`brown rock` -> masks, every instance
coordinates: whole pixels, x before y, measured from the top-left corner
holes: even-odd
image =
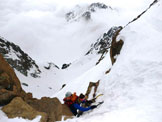
[[[48,122],[61,121],[62,117],[62,107],[61,102],[56,98],[52,98],[44,97],[39,100],[37,99],[31,99],[26,101],[28,104],[38,111],[47,113],[48,117]]]
[[[3,112],[6,113],[6,114],[9,118],[22,117],[22,118],[31,120],[35,118],[36,116],[40,115],[42,116],[41,121],[41,122],[45,122],[47,121],[47,117],[46,113],[36,111],[36,110],[32,108],[32,107],[22,100],[22,98],[18,97],[15,98],[11,101],[12,102],[2,108]]]
[[[122,28],[118,30],[113,37],[112,40],[110,51],[110,57],[112,62],[112,66],[114,64],[116,60],[115,56],[119,54],[120,54],[121,49],[124,43],[123,40],[119,40],[117,43],[116,39],[120,32],[123,28],[121,27]]]
[[[106,71],[105,74],[107,74],[112,70],[110,69]]]
[[[7,89],[1,89],[0,92],[0,105],[4,105],[9,103],[13,98],[17,96],[17,94],[15,92],[6,90]]]
[[[21,97],[25,97],[26,96],[24,91],[23,91],[21,86],[20,83],[20,82],[16,75],[14,71],[10,66],[5,60],[2,56],[0,53],[0,105],[5,105],[9,103],[13,98],[17,96],[21,96],[23,92],[23,95],[25,95]]]
[[[71,111],[67,105],[63,104],[62,105],[62,115],[64,116],[64,120],[71,119],[75,116],[74,115]]]
[[[42,117],[41,122],[50,122],[61,121],[62,117],[62,105],[58,99],[56,98],[52,98],[44,97],[39,100],[40,99],[33,98],[32,93],[26,93],[22,88],[20,84],[20,82],[16,75],[14,71],[10,66],[4,59],[0,53],[0,106],[3,105],[5,105],[2,110],[6,113],[8,117],[12,118],[17,117],[21,117],[29,119],[34,119],[37,115],[41,115]]]
[[[106,51],[103,53],[102,54],[100,58],[97,62],[96,65],[98,65],[105,57],[105,53],[107,53],[107,51]]]
[[[12,84],[11,83],[9,79],[9,78],[8,74],[3,72],[4,73],[0,73],[0,89],[4,88],[7,89],[11,89]]]
[[[1,72],[2,72],[6,73],[9,77],[9,79],[14,83],[12,84],[16,86],[18,91],[21,91],[22,90],[19,79],[17,77],[14,71],[10,66],[5,60],[2,56],[0,53],[0,68]]]
[[[90,93],[93,92],[93,98],[95,98],[97,89],[99,85],[100,80],[96,81],[98,82],[90,82],[85,95],[87,98],[88,99]],[[92,87],[94,87],[94,91],[92,91]]]

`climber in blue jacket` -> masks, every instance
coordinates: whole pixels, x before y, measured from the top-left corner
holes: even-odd
[[[77,94],[76,93],[72,94],[71,92],[67,92],[65,96],[66,96],[64,99],[64,104],[68,105],[72,113],[76,116],[78,114],[78,110],[83,112],[93,109],[97,107],[96,105],[93,105],[89,107],[85,108],[80,106],[80,104],[87,102],[90,102],[86,100],[84,95],[82,94],[81,93],[79,97],[75,95]]]

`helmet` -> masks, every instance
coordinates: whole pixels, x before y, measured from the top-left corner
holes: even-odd
[[[69,97],[73,94],[72,93],[68,91],[65,95],[65,97]]]

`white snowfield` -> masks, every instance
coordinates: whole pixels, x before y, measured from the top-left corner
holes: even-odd
[[[33,93],[33,96],[39,98],[43,96],[58,97],[62,103],[64,96],[67,91],[75,92],[79,95],[81,93],[85,93],[90,81],[96,82],[96,81],[100,80],[100,84],[97,93],[105,94],[96,101],[98,102],[104,100],[104,103],[100,106],[92,111],[86,112],[80,117],[66,120],[66,122],[162,122],[162,13],[161,15],[162,7],[162,1],[160,1],[152,7],[136,21],[130,24],[121,31],[118,40],[121,39],[125,42],[119,55],[117,56],[117,60],[112,67],[109,54],[108,52],[105,58],[97,65],[95,65],[100,56],[95,54],[91,54],[87,56],[82,55],[89,49],[86,45],[86,41],[89,44],[95,42],[99,36],[108,31],[111,26],[120,25],[124,26],[126,24],[148,7],[152,0],[144,1],[137,0],[137,2],[141,2],[142,6],[135,6],[131,9],[132,7],[122,4],[121,8],[118,7],[118,15],[113,16],[114,22],[107,20],[111,23],[107,23],[104,19],[104,16],[96,21],[94,19],[106,12],[99,14],[99,10],[92,18],[92,24],[88,26],[86,32],[96,25],[98,31],[90,31],[81,38],[80,33],[83,33],[79,30],[84,30],[82,27],[86,22],[81,21],[72,23],[73,27],[77,27],[76,31],[70,31],[66,28],[66,35],[71,34],[71,32],[75,32],[75,37],[77,42],[73,43],[72,42],[68,43],[65,37],[60,37],[62,46],[73,46],[77,45],[79,48],[75,50],[75,53],[71,54],[74,50],[69,48],[64,48],[69,50],[69,61],[72,63],[68,68],[63,70],[54,68],[48,71],[42,68],[43,72],[41,78],[37,79],[34,79],[30,77],[23,77],[20,73],[16,72],[21,82],[29,85],[28,87],[22,86],[25,91]],[[0,122],[38,122],[41,117],[37,117],[35,120],[31,121],[20,118],[8,119],[4,113],[0,110]],[[65,57],[66,55],[68,57],[67,53],[63,56],[64,53],[61,52],[60,59],[54,59],[58,62],[63,59],[60,64],[67,61]],[[55,51],[59,54],[60,50],[67,51],[63,49],[55,48],[51,51]],[[117,2],[111,2],[115,7],[115,3],[119,4],[120,0],[113,0]],[[110,67],[111,69],[110,74],[104,74]],[[60,91],[62,84],[66,84],[67,85]],[[41,61],[42,55],[36,57]],[[133,18],[130,17],[131,10],[133,13]],[[2,29],[0,29],[0,33],[4,33]],[[54,40],[55,47],[58,47]],[[38,38],[39,35],[33,34]],[[53,58],[57,57],[54,53]],[[63,29],[61,24],[59,28]],[[83,41],[86,37],[88,40]],[[109,15],[105,15],[106,19]],[[46,37],[46,34],[41,36]],[[43,53],[48,53],[47,50]],[[119,18],[121,18],[121,24],[119,19]],[[41,33],[41,30],[37,32]]]

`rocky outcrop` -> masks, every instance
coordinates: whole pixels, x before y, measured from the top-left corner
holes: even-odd
[[[105,9],[110,8],[111,9],[113,8],[109,7],[106,5],[102,3],[96,2],[98,3],[92,3],[89,7],[88,5],[88,10],[91,10],[89,11],[94,12],[98,9]]]
[[[107,53],[110,47],[110,57],[113,65],[116,60],[117,55],[120,54],[120,51],[124,43],[123,40],[121,40],[117,41],[116,39],[119,34],[120,31],[127,26],[133,22],[137,20],[145,13],[155,4],[159,1],[158,0],[154,0],[145,11],[144,11],[131,21],[123,27],[119,26],[120,27],[112,27],[108,32],[103,34],[98,40],[97,38],[97,42],[91,45],[91,49],[85,54],[87,55],[91,53],[94,53],[101,54],[101,56],[97,63],[96,64],[96,65],[99,64],[102,59],[104,59],[106,53]]]
[[[97,10],[104,9],[112,9],[112,8],[102,3],[98,3],[100,2],[96,3],[93,3],[83,9],[83,7],[81,7],[78,5],[74,8],[75,9],[71,11],[66,14],[66,20],[69,21],[77,21],[81,19],[82,18],[86,20],[87,21],[91,19],[91,14],[97,11]]]
[[[110,56],[112,64],[112,66],[115,62],[117,57],[118,54],[119,56],[122,47],[124,43],[123,40],[120,39],[118,42],[117,39],[116,39],[119,34],[119,32],[123,29],[121,28],[117,31],[116,32],[112,39],[110,51]]]
[[[120,26],[117,27],[115,26],[111,28],[110,27],[109,31],[105,33],[99,38],[97,40],[94,44],[91,45],[91,49],[85,54],[87,55],[91,53],[95,53],[100,54],[107,53],[109,48],[110,48],[111,44],[111,43],[114,37],[115,38],[116,37],[116,33],[118,33],[118,31],[119,31],[123,28]]]
[[[21,85],[19,80],[14,72],[14,71],[10,66],[5,60],[0,53],[0,105],[4,105],[9,103],[14,97],[18,96],[22,96],[24,98],[28,96],[22,89]]]
[[[43,117],[41,117],[41,122],[49,122],[62,121],[62,116],[66,117],[64,119],[72,118],[74,116],[71,112],[69,108],[65,105],[62,105],[58,99],[56,98],[52,98],[44,97],[40,99],[33,98],[23,99],[20,97],[15,97],[10,103],[2,108],[3,112],[6,113],[6,114],[9,118],[22,117],[22,118],[31,120],[35,118],[35,117],[39,115]]]
[[[0,89],[5,89],[10,90],[12,86],[13,83],[10,81],[9,76],[8,74],[2,71],[0,73]]]
[[[86,55],[93,54],[91,53],[101,54],[101,56],[97,62],[96,61],[96,65],[100,63],[100,61],[102,61],[107,53],[108,53],[108,52],[110,48],[111,58],[113,61],[114,62],[115,57],[114,57],[117,53],[118,55],[120,51],[118,51],[122,48],[119,49],[118,45],[116,45],[116,38],[121,30],[122,30],[122,27],[120,26],[116,27],[114,27],[110,28],[110,30],[102,35],[101,37],[97,39],[97,40],[93,45],[92,43],[91,48],[86,54]],[[118,44],[119,44],[120,47],[122,45],[120,40]]]
[[[115,63],[117,55],[120,54],[121,49],[124,43],[123,40],[120,39],[118,42],[117,39],[116,39],[119,34],[120,31],[127,26],[132,23],[136,21],[144,14],[154,5],[158,2],[158,0],[154,0],[149,6],[148,8],[147,8],[140,14],[127,24],[122,28],[121,28],[118,30],[116,32],[112,39],[110,51],[110,57],[113,65]]]
[[[130,24],[137,20],[144,14],[154,5],[158,2],[158,0],[154,0],[149,6],[149,7],[140,14],[127,24],[124,26],[124,28]]]
[[[39,75],[41,72],[39,69],[38,65],[36,64],[34,60],[21,50],[21,48],[13,43],[10,42],[1,37],[0,38],[0,52],[4,57],[7,62],[11,65],[11,67],[15,69],[21,73],[26,76],[31,75],[33,77],[39,77]]]
[[[62,66],[62,69],[64,69],[68,68],[71,64],[71,63],[67,64],[63,64]]]
[[[36,110],[40,112],[43,112],[47,114],[47,122],[50,122],[61,121],[62,115],[62,105],[60,101],[56,98],[52,98],[44,97],[40,99],[29,99],[25,101]]]
[[[64,120],[71,119],[75,116],[73,114],[67,105],[63,104],[62,105],[62,115],[64,116]]]
[[[44,122],[51,122],[60,121],[62,118],[62,105],[58,99],[56,98],[50,98],[44,97],[40,99],[33,98],[32,94],[30,93],[26,93],[22,88],[20,84],[20,82],[10,65],[6,62],[2,55],[0,53],[0,106],[3,106],[2,110],[7,114],[7,116],[11,118],[16,117],[21,117],[29,119],[33,119],[34,118],[38,115],[41,115],[42,117],[41,121]]]
[[[96,96],[97,89],[99,85],[100,80],[96,81],[98,82],[90,82],[85,95],[88,100],[90,93],[93,94],[93,98],[97,97]],[[94,86],[94,91],[92,91],[92,89]]]
[[[46,113],[37,111],[25,102],[23,100],[21,97],[17,97],[15,98],[11,101],[12,102],[2,108],[3,112],[5,112],[8,117],[11,118],[20,117],[31,120],[40,115],[41,117],[41,122],[47,122],[47,115]]]
[[[48,66],[44,66],[45,69],[50,70],[51,68],[55,68],[59,69],[59,67],[53,63],[51,62],[46,65]]]

